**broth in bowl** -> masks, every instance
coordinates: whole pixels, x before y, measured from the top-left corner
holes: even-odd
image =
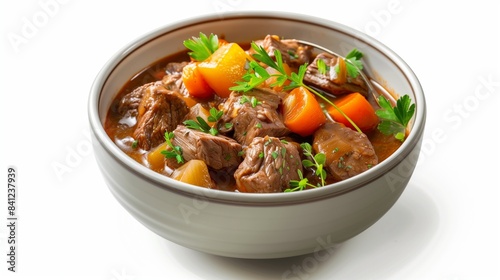
[[[294,39],[284,39],[274,35],[269,35],[251,42],[235,43],[212,34],[185,39],[186,50],[159,60],[135,75],[121,90],[113,101],[106,118],[104,126],[107,134],[121,150],[138,162],[156,172],[183,182],[206,188],[245,193],[267,193],[290,192],[317,188],[345,180],[362,173],[382,162],[400,147],[408,133],[406,127],[412,116],[414,108],[407,96],[398,99],[397,104],[391,104],[392,96],[384,96],[385,92],[380,90],[378,98],[370,94],[366,84],[359,74],[363,66],[363,54],[354,49],[344,58],[319,51]]]

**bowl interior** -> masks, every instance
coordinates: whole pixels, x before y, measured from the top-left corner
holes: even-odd
[[[250,194],[220,193],[220,191],[204,191],[205,196],[211,196],[230,201],[234,200],[245,201],[279,201],[304,199],[344,192],[350,188],[356,188],[381,175],[400,161],[411,151],[421,137],[424,122],[425,104],[422,90],[415,75],[402,59],[384,45],[362,33],[346,26],[310,16],[282,13],[278,14],[258,12],[259,13],[227,14],[223,18],[216,16],[207,16],[175,23],[156,30],[132,42],[111,59],[99,74],[92,88],[89,107],[91,124],[94,132],[101,143],[121,161],[157,182],[189,192],[199,192],[199,188],[178,182],[149,170],[126,156],[107,136],[102,126],[113,99],[125,83],[140,71],[160,59],[185,49],[183,41],[202,32],[206,34],[213,33],[233,42],[248,42],[265,37],[268,34],[274,34],[284,38],[292,38],[306,40],[324,46],[344,55],[354,47],[364,53],[364,64],[368,75],[374,77],[382,84],[389,85],[392,92],[400,94],[408,94],[416,104],[417,108],[411,133],[401,148],[383,163],[362,174],[330,186],[298,193],[276,194]]]

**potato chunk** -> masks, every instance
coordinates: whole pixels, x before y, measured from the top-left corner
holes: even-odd
[[[214,184],[210,176],[207,165],[201,160],[192,159],[194,160],[190,160],[174,171],[171,177],[179,181],[198,186],[208,188],[214,188]]]

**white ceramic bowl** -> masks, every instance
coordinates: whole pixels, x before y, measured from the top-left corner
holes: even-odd
[[[127,211],[150,230],[167,239],[183,246],[217,255],[242,258],[271,258],[286,257],[315,252],[332,247],[360,233],[372,225],[390,209],[400,196],[409,181],[417,162],[425,123],[426,107],[422,88],[412,70],[398,55],[376,40],[358,31],[337,23],[305,15],[276,12],[238,12],[194,18],[167,25],[142,36],[119,51],[108,61],[98,75],[91,89],[89,100],[89,117],[95,156],[110,191]],[[364,63],[369,75],[386,82],[396,93],[409,94],[417,106],[410,135],[398,151],[385,161],[364,173],[333,185],[295,193],[251,194],[227,192],[202,188],[182,183],[154,172],[136,162],[120,150],[104,132],[103,123],[112,100],[124,84],[139,71],[159,59],[184,49],[181,41],[196,35],[200,32],[224,35],[229,41],[246,42],[271,34],[310,41],[345,54],[355,46],[364,53]]]

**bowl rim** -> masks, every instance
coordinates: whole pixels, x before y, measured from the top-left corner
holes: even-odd
[[[383,176],[411,154],[415,146],[419,145],[423,134],[426,116],[426,104],[422,87],[417,77],[408,64],[396,53],[376,39],[360,31],[340,23],[310,15],[287,12],[257,11],[234,11],[221,14],[211,14],[193,17],[173,22],[155,29],[133,40],[120,49],[106,62],[98,73],[91,87],[88,102],[88,116],[92,134],[96,141],[102,146],[103,150],[128,170],[157,187],[178,194],[190,197],[201,198],[207,201],[222,203],[255,206],[274,206],[310,202],[325,199],[355,190]],[[221,21],[242,18],[254,18],[291,20],[319,26],[346,34],[377,50],[396,65],[406,78],[414,93],[415,113],[411,132],[400,148],[396,151],[383,162],[364,172],[346,180],[322,187],[305,191],[289,193],[247,193],[229,192],[203,188],[180,182],[153,171],[137,162],[123,152],[107,135],[100,121],[99,112],[99,103],[102,89],[113,70],[130,54],[150,41],[167,33],[193,25],[197,25],[206,22]]]

